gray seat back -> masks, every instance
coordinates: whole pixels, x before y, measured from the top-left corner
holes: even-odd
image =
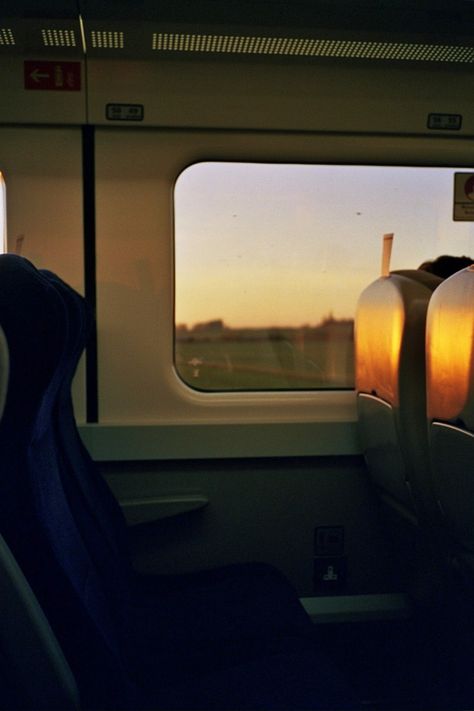
[[[425,330],[427,307],[434,290],[442,281],[436,276],[415,270],[404,270],[378,279],[366,288],[359,299],[355,323],[356,384],[360,434],[370,476],[381,498],[406,519],[417,525],[420,517],[429,518],[435,516],[436,505],[428,465],[429,455],[426,428],[425,351]]]
[[[435,491],[456,556],[474,570],[474,265],[459,272],[446,280],[434,295],[429,308],[427,324],[427,404],[431,459]]]

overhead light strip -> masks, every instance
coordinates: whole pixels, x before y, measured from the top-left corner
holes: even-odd
[[[60,29],[54,28],[52,29],[42,29],[41,32],[44,47],[59,47],[63,48],[65,47],[76,48],[76,37],[73,29]]]
[[[349,59],[370,59],[404,61],[421,61],[467,63],[474,63],[474,47],[468,46],[444,45],[421,43],[389,42],[377,41],[324,39],[284,37],[174,33],[152,33],[152,49],[156,51],[171,52],[190,52],[313,57],[344,58]]]
[[[91,45],[93,49],[124,49],[124,31],[106,30],[91,30]]]
[[[16,44],[12,29],[10,28],[0,28],[0,46],[13,46]]]

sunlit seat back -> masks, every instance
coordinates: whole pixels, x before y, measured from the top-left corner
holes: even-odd
[[[420,516],[433,516],[435,506],[428,466],[428,446],[426,430],[425,347],[425,330],[427,307],[433,292],[442,280],[437,277],[417,270],[403,270],[378,279],[366,288],[359,298],[355,322],[356,386],[360,434],[370,476],[381,498],[399,514],[417,526]]]
[[[446,526],[449,532],[456,558],[466,563],[474,572],[474,265],[459,272],[446,280],[434,295],[429,308],[427,326],[427,403],[431,456],[435,490]]]

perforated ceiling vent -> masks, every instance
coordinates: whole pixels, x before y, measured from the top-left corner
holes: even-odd
[[[42,29],[41,32],[43,43],[45,47],[76,47],[76,38],[74,30],[70,29]]]
[[[103,30],[105,31],[91,30],[91,44],[93,49],[124,49],[124,31],[111,31]]]
[[[417,43],[301,38],[202,34],[154,33],[152,40],[152,49],[159,51],[248,54],[311,57],[419,61],[468,63],[474,62],[474,47]]]
[[[15,39],[12,30],[9,28],[0,28],[0,46],[15,46]]]

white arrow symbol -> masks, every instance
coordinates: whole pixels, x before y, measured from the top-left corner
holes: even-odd
[[[39,83],[41,79],[47,79],[51,76],[47,73],[41,73],[39,69],[35,68],[30,74],[30,77],[37,83]]]

